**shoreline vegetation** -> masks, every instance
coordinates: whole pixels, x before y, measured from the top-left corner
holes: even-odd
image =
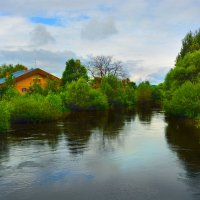
[[[39,83],[35,82],[29,89],[26,94],[21,95],[15,88],[15,81],[11,73],[23,69],[24,65],[2,65],[0,68],[0,78],[5,77],[7,73],[11,74],[6,78],[6,84],[0,88],[0,132],[8,131],[11,123],[36,123],[52,121],[62,118],[70,112],[77,111],[101,111],[110,109],[127,107],[129,108],[159,106],[164,109],[167,117],[188,118],[199,121],[200,117],[200,30],[193,33],[189,32],[183,40],[181,50],[176,59],[175,67],[169,71],[163,83],[156,85],[151,85],[147,80],[137,85],[129,79],[120,61],[113,61],[112,57],[106,56],[100,56],[92,57],[86,68],[79,60],[72,59],[67,61],[65,70],[62,75],[61,84],[55,81],[48,81],[45,87],[41,87]]]

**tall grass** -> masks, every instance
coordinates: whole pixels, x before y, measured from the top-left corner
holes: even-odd
[[[5,131],[9,128],[10,124],[10,111],[8,102],[4,101],[0,101],[0,132],[4,132]]]
[[[34,94],[36,95],[24,96],[26,95],[17,97],[11,101],[10,105],[12,106],[11,116],[11,120],[15,122],[39,122],[50,121],[59,119],[62,115],[62,111],[63,109],[62,105],[62,101],[59,95],[51,94],[50,93],[47,97],[38,94]]]

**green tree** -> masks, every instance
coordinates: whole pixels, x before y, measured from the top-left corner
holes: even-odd
[[[137,102],[140,104],[146,103],[150,103],[152,100],[152,91],[150,83],[147,81],[143,82],[142,82],[138,85],[136,95]]]
[[[106,76],[102,78],[101,87],[101,91],[107,96],[109,104],[112,107],[127,105],[130,106],[135,104],[135,93],[134,89],[131,84],[125,84],[119,79],[115,76],[111,75],[110,76]]]
[[[56,93],[55,94],[60,92],[60,82],[56,80],[53,80],[47,79],[46,86],[45,84],[44,91],[45,96],[46,95],[50,92]]]
[[[45,90],[44,89],[41,85],[41,84],[38,83],[36,79],[34,82],[29,88],[27,92],[27,94],[32,95],[33,94],[37,94],[44,95],[45,94]]]
[[[169,73],[166,76],[165,80],[165,84],[166,90],[170,90],[174,91],[175,90],[180,86],[187,81],[190,81],[194,83],[198,82],[200,77],[200,50],[189,53],[186,53],[188,54],[184,56],[184,58],[179,60],[176,65],[175,68],[171,69]]]
[[[83,79],[88,80],[87,70],[86,70],[85,66],[81,64],[80,60],[76,60],[72,59],[66,62],[66,67],[64,73],[63,71],[62,80],[62,86],[65,86],[67,82],[68,83],[69,83],[73,81],[77,81],[80,78],[85,78]]]
[[[165,110],[168,115],[183,117],[194,118],[200,118],[200,83],[196,84],[194,84],[190,82],[186,82],[173,93],[171,98],[169,100],[167,99],[165,100],[164,105]]]
[[[77,81],[73,81],[66,86],[66,91],[64,91],[62,95],[64,104],[66,108],[70,108],[72,110],[105,110],[108,106],[107,100],[106,96],[102,94],[100,90],[93,89],[84,78],[81,78]]]
[[[14,65],[10,64],[8,65],[4,64],[0,66],[0,78],[2,78],[7,77],[13,73],[18,71],[27,69],[24,65],[20,64]]]
[[[198,30],[197,31],[193,33],[190,31],[185,37],[182,41],[182,47],[180,52],[177,57],[176,61],[176,65],[181,59],[185,58],[183,57],[189,53],[193,52],[197,50],[200,50],[200,29]]]

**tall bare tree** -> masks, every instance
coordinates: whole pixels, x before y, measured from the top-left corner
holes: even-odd
[[[127,75],[124,69],[121,61],[114,61],[112,57],[110,56],[97,56],[95,57],[91,57],[89,63],[88,70],[94,78],[95,77],[101,77],[101,78],[108,75],[113,75],[119,78],[126,78],[127,76]]]

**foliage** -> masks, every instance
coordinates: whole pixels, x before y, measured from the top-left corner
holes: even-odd
[[[163,84],[158,84],[160,85],[153,85],[151,86],[152,92],[152,103],[155,105],[161,105],[163,101],[164,96],[163,91]]]
[[[46,94],[46,95],[50,92],[57,94],[59,93],[60,89],[60,82],[56,80],[53,80],[47,79],[46,85],[44,89],[44,94]]]
[[[7,76],[13,73],[21,70],[25,70],[26,68],[26,67],[20,64],[14,65],[10,64],[8,65],[4,64],[0,66],[0,78],[2,78]]]
[[[0,112],[1,110],[0,115],[0,132],[6,131],[9,127],[10,125],[10,111],[8,102],[4,101],[0,101]]]
[[[192,81],[190,82],[196,83],[200,81],[200,50],[196,51],[192,52],[194,53],[189,53],[182,59],[180,59],[175,68],[170,70],[165,79],[165,86],[167,90],[171,90],[170,89],[174,90],[178,87],[180,86],[187,81]]]
[[[103,110],[107,108],[108,106],[106,96],[102,94],[99,90],[95,90],[91,88],[85,79],[81,78],[77,81],[73,81],[69,84],[67,84],[66,91],[64,91],[62,95],[65,107],[67,107],[73,110]]]
[[[13,87],[10,87],[6,88],[6,90],[4,94],[2,95],[2,99],[8,101],[9,101],[16,97],[20,95],[17,89]]]
[[[127,84],[128,85],[124,85],[121,80],[120,80],[115,76],[111,75],[109,76],[103,77],[101,85],[101,91],[107,96],[109,105],[112,107],[115,106],[130,105],[134,105],[135,103],[135,96],[134,89]]]
[[[27,94],[31,95],[32,94],[37,94],[44,95],[45,92],[44,89],[41,85],[41,84],[36,81],[29,87],[29,88],[27,92]]]
[[[165,110],[168,115],[178,116],[181,117],[196,118],[200,118],[200,83],[196,84],[194,84],[190,82],[186,82],[173,93],[171,99],[166,99],[164,103]]]
[[[176,62],[176,64],[182,59],[189,53],[191,53],[197,50],[200,50],[200,29],[193,33],[191,32],[188,33],[182,41],[182,47],[180,52],[177,57]]]
[[[49,104],[58,111],[61,112],[63,111],[63,105],[62,101],[61,96],[54,93],[50,91],[47,96],[46,95],[45,102],[43,103]]]
[[[33,95],[29,95],[31,96],[26,95],[22,95],[13,99],[10,103],[12,107],[11,115],[11,119],[16,122],[36,122],[49,121],[56,120],[61,117],[62,113],[62,107],[61,98],[58,96],[53,94],[49,94],[47,97],[37,94]]]
[[[147,81],[143,82],[142,82],[138,85],[136,95],[137,102],[140,104],[146,103],[150,103],[152,100],[152,91],[150,83]]]
[[[81,64],[80,60],[76,60],[72,59],[66,62],[66,67],[63,73],[62,78],[62,85],[65,86],[67,82],[68,83],[69,83],[73,81],[77,81],[79,78],[83,78],[87,80],[88,80],[87,70],[86,70],[85,66]]]

